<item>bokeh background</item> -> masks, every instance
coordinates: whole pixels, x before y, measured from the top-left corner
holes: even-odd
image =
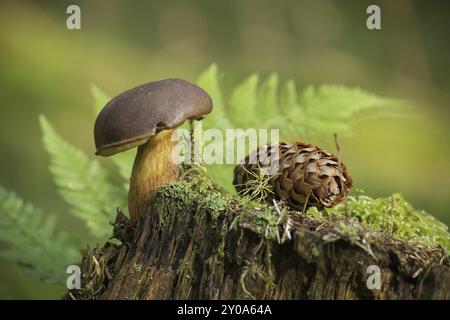
[[[274,71],[279,73],[281,80],[294,79],[300,87],[310,84],[340,84],[360,87],[380,95],[412,101],[420,109],[417,118],[389,119],[366,122],[357,126],[355,135],[343,140],[343,158],[350,168],[357,186],[372,196],[386,196],[399,191],[418,208],[422,208],[450,225],[449,102],[450,76],[449,1],[365,1],[300,0],[272,1],[265,0],[189,1],[9,1],[1,0],[0,8],[0,184],[47,211],[57,214],[62,227],[76,230],[81,236],[87,232],[80,223],[68,215],[66,205],[57,194],[48,171],[48,158],[42,146],[37,116],[43,112],[64,137],[90,154],[94,152],[92,130],[95,117],[92,110],[91,84],[95,84],[111,96],[140,83],[170,77],[179,77],[194,81],[200,72],[215,61],[225,75],[224,86],[235,84],[253,71],[265,76]],[[60,286],[43,284],[24,274],[20,268],[0,260],[0,298],[60,298],[65,289]],[[371,4],[379,4],[382,12],[382,31],[371,31],[366,28],[366,7]],[[66,30],[66,9],[70,3],[81,6],[82,30]]]

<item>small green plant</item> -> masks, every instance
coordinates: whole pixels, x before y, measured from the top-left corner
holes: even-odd
[[[264,174],[263,170],[258,164],[258,169],[257,173],[247,170],[243,165],[242,167],[246,172],[252,176],[252,178],[242,185],[246,188],[238,193],[242,196],[248,196],[250,199],[255,200],[262,201],[267,198],[269,194],[273,194],[273,191],[269,183],[271,179],[273,179],[274,175],[268,175]],[[235,186],[240,186],[239,184]]]
[[[259,86],[259,75],[251,75],[232,90],[229,97],[224,97],[217,65],[212,65],[200,75],[197,83],[211,95],[214,103],[214,110],[203,122],[204,129],[215,128],[223,131],[228,128],[281,128],[281,139],[309,139],[314,136],[329,136],[336,131],[341,134],[350,133],[352,126],[361,111],[374,116],[396,115],[404,102],[378,97],[362,90],[336,86],[309,87],[299,92],[291,79],[279,87],[278,75],[273,74]],[[43,115],[39,119],[43,137],[43,142],[50,159],[50,172],[61,196],[69,206],[71,214],[85,224],[92,240],[99,244],[107,241],[112,232],[111,222],[115,217],[117,206],[126,211],[128,186],[135,150],[121,153],[111,158],[117,172],[110,172],[103,164],[109,159],[95,159],[62,138]],[[81,250],[89,240],[82,243],[70,236],[71,232],[59,230],[56,217],[22,201],[17,195],[0,187],[0,241],[5,245],[0,248],[0,256],[18,264],[42,280],[63,283],[66,275],[65,270],[68,265],[79,263],[81,256]],[[413,210],[407,202],[396,198],[396,207],[385,214],[383,199],[358,198],[348,203],[350,212],[372,226],[380,228],[391,222],[386,218],[390,212],[397,218],[392,223],[394,234],[403,240],[413,236],[429,243],[440,244],[450,251],[449,236],[445,226],[427,214]],[[162,191],[178,196],[192,192],[192,188],[208,190],[212,182],[208,179],[186,179]],[[231,189],[232,165],[211,165],[206,167],[214,181],[226,188]],[[214,212],[220,212],[228,206],[229,197],[217,192],[206,193],[198,198],[199,203],[212,207]],[[93,85],[94,111],[96,115],[110,98]],[[342,205],[320,213],[308,210],[308,214],[325,218],[329,215],[342,213]],[[262,222],[272,209],[268,208],[256,212]],[[116,173],[122,180],[112,179]],[[201,167],[195,170],[205,170]]]

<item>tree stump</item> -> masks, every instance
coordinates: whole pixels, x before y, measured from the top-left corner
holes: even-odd
[[[367,229],[353,220],[329,221],[325,222],[303,217],[301,213],[272,208],[270,212],[255,205],[243,205],[229,196],[224,196],[210,185],[201,192],[198,185],[192,186],[185,184],[182,189],[178,183],[158,190],[145,216],[133,225],[119,210],[114,227],[114,238],[120,240],[120,244],[108,243],[102,247],[88,250],[81,264],[83,289],[71,290],[66,297],[74,299],[450,299],[450,269],[448,257],[442,248],[426,249],[414,243],[398,241]],[[370,286],[372,271],[380,269],[379,287]],[[345,233],[339,226],[352,224],[358,226],[350,233]]]

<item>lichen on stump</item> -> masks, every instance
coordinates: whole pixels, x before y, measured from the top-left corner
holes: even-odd
[[[120,240],[121,244],[107,243],[104,247],[88,250],[81,264],[83,290],[71,290],[65,298],[72,299],[355,299],[450,299],[450,267],[447,253],[442,247],[427,245],[413,240],[407,241],[394,239],[390,233],[375,231],[351,217],[329,217],[325,220],[295,211],[280,203],[276,207],[240,199],[224,194],[201,172],[190,169],[183,179],[169,186],[159,189],[145,216],[133,224],[119,211],[114,226],[114,238]],[[367,267],[377,265],[381,271],[381,289],[371,289],[367,288]]]

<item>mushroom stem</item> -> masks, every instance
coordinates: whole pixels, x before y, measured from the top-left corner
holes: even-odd
[[[173,150],[176,146],[178,141],[171,138],[174,130],[165,130],[160,132],[148,140],[148,142],[138,147],[137,154],[133,166],[128,197],[128,206],[131,219],[134,221],[145,214],[148,208],[150,202],[157,188],[168,184],[178,178],[179,174],[179,167],[172,157]]]

